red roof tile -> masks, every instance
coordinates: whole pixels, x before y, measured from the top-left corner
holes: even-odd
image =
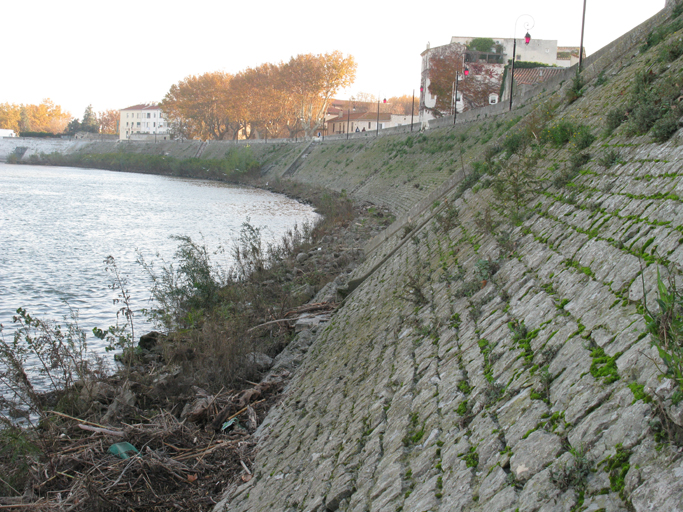
[[[517,84],[534,84],[543,82],[564,71],[565,68],[539,67],[541,68],[524,68],[520,69],[516,68],[514,72],[514,79]]]
[[[122,109],[120,109],[121,111],[130,110],[161,110],[159,106],[158,105],[148,104],[139,104],[133,106]]]

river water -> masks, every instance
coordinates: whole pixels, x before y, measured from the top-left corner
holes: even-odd
[[[171,261],[178,244],[171,236],[189,236],[208,247],[212,253],[223,247],[228,249],[225,253],[212,255],[212,262],[224,268],[230,267],[229,250],[242,225],[249,217],[251,225],[263,227],[264,241],[276,241],[296,223],[313,222],[317,216],[310,207],[283,196],[256,189],[239,187],[217,182],[87,169],[0,164],[0,324],[4,325],[4,339],[10,341],[12,330],[12,317],[19,307],[26,308],[31,315],[44,319],[60,320],[73,308],[78,310],[80,326],[90,333],[93,327],[105,329],[116,321],[115,292],[108,288],[110,274],[106,272],[103,260],[111,254],[127,281],[134,309],[149,307],[149,277],[136,261],[137,250],[149,261],[160,263],[157,253],[166,261]],[[142,334],[153,327],[138,313],[135,317],[136,334]],[[102,342],[89,335],[89,347],[99,351],[103,349]]]

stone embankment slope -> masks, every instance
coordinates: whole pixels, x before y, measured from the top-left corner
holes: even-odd
[[[65,155],[78,154],[83,155],[117,153],[124,153],[165,156],[181,159],[199,158],[206,159],[224,159],[231,151],[249,149],[262,165],[265,171],[275,175],[283,173],[299,156],[303,143],[278,142],[267,144],[260,140],[258,144],[250,144],[244,141],[235,142],[227,141],[174,141],[144,142],[109,141],[61,139],[25,138],[0,138],[0,161],[7,161],[10,155],[17,155],[23,163],[31,163],[31,156],[38,156],[42,153],[48,154],[57,153]]]
[[[432,133],[381,139],[365,145],[339,143],[314,149],[292,178],[319,183],[388,205],[404,217],[370,248],[366,262],[352,275],[361,281],[309,349],[282,402],[262,425],[253,479],[230,492],[218,509],[234,511],[399,511],[608,511],[683,510],[682,403],[672,404],[673,382],[660,378],[662,363],[645,326],[644,305],[654,309],[656,277],[683,266],[683,154],[680,131],[666,143],[653,143],[650,136],[630,137],[622,125],[611,137],[515,147],[514,137],[522,133],[534,138],[565,121],[584,126],[595,136],[604,131],[606,112],[625,101],[639,72],[655,69],[664,76],[682,77],[683,57],[660,67],[656,47],[642,52],[638,46],[585,73],[589,82],[576,102],[565,100],[571,82],[525,110],[524,119],[491,120]],[[439,200],[409,212],[430,193]],[[497,176],[477,172],[483,165],[499,169]],[[439,150],[442,141],[456,141],[448,150]]]

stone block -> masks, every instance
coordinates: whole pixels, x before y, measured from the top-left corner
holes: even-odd
[[[561,440],[556,435],[540,430],[531,433],[527,438],[522,440],[515,446],[514,453],[510,462],[511,469],[517,480],[525,482],[541,471],[541,470],[554,461],[556,456],[563,450]]]

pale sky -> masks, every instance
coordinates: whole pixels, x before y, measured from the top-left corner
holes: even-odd
[[[0,15],[4,21],[1,39],[0,103],[37,103],[48,97],[79,119],[89,103],[96,111],[122,108],[149,101],[160,101],[172,85],[188,75],[220,70],[232,73],[267,62],[279,62],[301,53],[323,53],[336,50],[353,55],[358,64],[355,86],[337,95],[340,99],[362,91],[381,97],[409,94],[420,85],[420,54],[430,42],[432,47],[447,44],[452,36],[505,38],[524,35],[523,19],[515,26],[515,22],[522,13],[532,15],[536,24],[530,31],[533,38],[557,40],[559,46],[579,46],[583,0],[518,0],[402,2],[398,1],[348,0],[344,2],[284,0],[171,2],[155,0],[122,0],[107,3],[90,0],[5,0],[0,8]],[[589,55],[663,9],[665,0],[587,0],[584,46]]]

